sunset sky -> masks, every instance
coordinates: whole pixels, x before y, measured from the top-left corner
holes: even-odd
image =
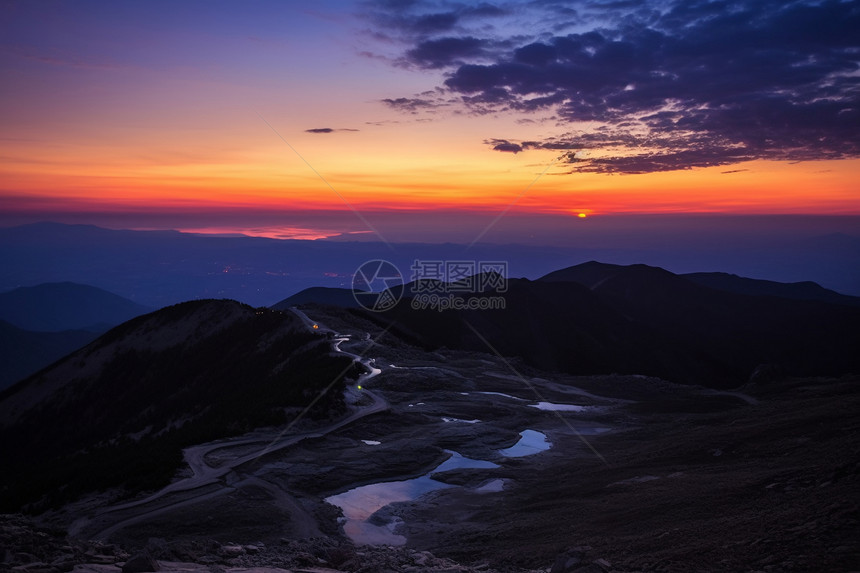
[[[572,224],[620,214],[733,214],[860,215],[860,2],[808,2],[616,2],[586,1],[460,2],[409,0],[224,2],[1,2],[0,16],[0,226],[50,220],[132,228],[171,228],[303,238],[369,234],[368,221],[381,232],[414,219],[410,240],[431,237],[421,232],[473,214],[486,222],[512,205],[509,215],[535,221],[569,216]]]

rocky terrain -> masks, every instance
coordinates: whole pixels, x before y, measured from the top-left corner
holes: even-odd
[[[778,364],[761,366],[734,386],[682,384],[643,374],[578,375],[539,367],[517,354],[502,354],[488,341],[483,348],[429,346],[400,326],[354,309],[312,304],[280,310],[254,309],[226,301],[203,301],[179,306],[132,321],[33,379],[0,394],[5,439],[18,465],[6,467],[4,498],[11,504],[14,485],[32,496],[65,472],[77,472],[76,492],[44,492],[0,519],[0,569],[24,572],[133,571],[484,572],[856,571],[860,568],[858,479],[860,475],[859,376],[793,376]],[[211,433],[210,439],[161,440],[191,394],[211,401],[192,411]],[[166,479],[142,482],[134,473],[156,460],[148,446],[174,450],[175,462],[156,464]],[[146,351],[150,367],[137,359],[121,386],[103,370],[128,363],[130,345]],[[62,454],[77,465],[55,469],[41,443],[71,448]],[[92,412],[91,424],[63,425],[81,411]],[[116,452],[101,458],[86,457],[106,443]],[[121,388],[123,415],[117,417],[111,396]],[[136,437],[137,428],[149,425],[153,442]],[[155,380],[151,373],[195,373]],[[28,442],[40,463],[28,465]],[[32,480],[15,475],[16,467],[29,470]],[[52,384],[75,391],[44,392]],[[292,376],[263,376],[272,370]],[[272,396],[284,401],[274,410]]]
[[[0,542],[4,548],[2,570],[30,573],[62,573],[72,571],[83,573],[140,572],[149,571],[219,573],[243,572],[298,573],[377,572],[384,571],[410,573],[429,571],[440,573],[492,573],[496,571],[485,562],[472,565],[464,565],[451,559],[438,557],[429,552],[402,547],[380,546],[357,547],[325,537],[302,540],[281,539],[270,546],[260,542],[250,544],[224,543],[211,539],[172,541],[161,538],[150,538],[143,548],[132,554],[116,544],[65,538],[64,531],[47,529],[20,515],[0,515]],[[588,571],[603,572],[612,570],[609,561],[595,557],[589,547],[578,547],[565,552],[549,565],[531,571]]]

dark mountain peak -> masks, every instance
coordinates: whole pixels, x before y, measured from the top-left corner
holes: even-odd
[[[64,388],[98,376],[116,362],[116,358],[134,354],[155,356],[170,348],[189,347],[224,330],[239,319],[254,316],[254,309],[234,301],[200,300],[175,305],[131,320],[116,327],[81,349],[33,376],[0,393],[0,425],[13,423],[33,407],[45,400],[56,398]]]
[[[338,306],[346,308],[354,308],[359,306],[353,295],[352,290],[343,288],[321,287],[310,287],[286,298],[272,305],[271,308],[275,310],[286,310],[294,306],[311,303]]]
[[[502,354],[519,356],[529,363],[540,368],[582,374],[615,372],[652,375],[678,382],[728,387],[744,383],[759,364],[778,364],[799,375],[822,374],[833,375],[856,371],[858,361],[856,357],[858,310],[815,301],[798,301],[776,296],[753,297],[700,284],[661,268],[645,265],[613,265],[592,261],[548,274],[535,282],[510,280],[504,311],[451,311],[444,313],[412,311],[407,307],[394,309],[397,325],[392,332],[402,333],[430,349],[442,346],[480,350],[485,343],[474,338],[472,328],[461,321],[465,316]]]
[[[25,330],[54,332],[73,329],[103,331],[110,327],[151,311],[152,309],[110,292],[93,286],[71,282],[57,282],[17,288],[0,294],[0,318]]]
[[[73,483],[84,491],[105,485],[86,481],[93,476],[77,470],[75,464],[107,464],[133,480],[141,474],[133,467],[148,456],[147,464],[160,469],[145,478],[151,482],[133,487],[161,486],[173,474],[184,446],[242,433],[258,427],[285,424],[294,408],[312,407],[308,415],[326,415],[343,411],[343,375],[350,371],[351,358],[332,354],[327,338],[306,328],[294,313],[259,309],[231,300],[198,300],[170,306],[122,324],[81,349],[0,393],[0,450],[23,462],[11,471],[12,489],[0,489],[0,506],[26,498],[29,479],[42,479],[45,492],[56,488],[52,481]]]
[[[596,261],[591,261],[549,273],[537,280],[549,282],[576,282],[596,291],[608,281],[620,278],[626,281],[640,281],[651,282],[661,280],[671,280],[678,277],[667,270],[642,264],[625,265],[609,264]]]
[[[246,304],[226,299],[202,299],[172,305],[129,321],[115,328],[98,341],[103,342],[118,341],[119,345],[148,350],[158,350],[178,345],[188,345],[215,334],[242,320],[247,320],[257,315],[258,311]],[[298,328],[300,323],[292,314],[284,316],[284,321],[289,323],[291,327]]]
[[[396,286],[391,289],[398,296],[402,295],[408,297],[423,293],[432,293],[445,292],[450,286],[462,292],[475,292],[478,288],[482,292],[494,290],[495,286],[501,284],[506,278],[500,273],[493,271],[483,272],[461,280],[448,283],[435,279],[422,279]],[[345,308],[356,308],[360,306],[350,288],[311,287],[288,297],[271,306],[274,310],[286,310],[294,306],[311,303],[337,306]]]

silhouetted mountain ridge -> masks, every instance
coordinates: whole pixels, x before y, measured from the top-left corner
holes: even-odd
[[[97,287],[69,282],[47,283],[29,287],[22,287],[0,294],[0,318],[24,330],[54,332],[76,329],[103,332],[110,328],[135,317],[154,310]]]
[[[0,292],[21,286],[63,281],[95,285],[153,308],[201,298],[231,298],[257,306],[268,305],[310,287],[344,287],[359,266],[382,255],[407,274],[415,260],[459,260],[466,252],[470,261],[506,260],[512,275],[535,279],[574,261],[597,260],[632,260],[684,272],[712,269],[782,281],[813,280],[837,291],[860,296],[860,239],[854,236],[816,237],[802,233],[779,244],[763,243],[757,234],[733,235],[723,244],[713,235],[717,219],[703,220],[702,234],[690,237],[691,228],[645,217],[632,235],[617,233],[619,224],[637,222],[609,217],[590,221],[581,242],[573,241],[562,246],[478,243],[466,250],[466,244],[396,243],[394,251],[381,242],[337,240],[300,240],[206,235],[171,231],[115,230],[83,225],[48,223],[0,228]],[[675,230],[665,235],[644,231],[658,222]],[[730,217],[724,223],[750,225]]]
[[[345,308],[355,308],[359,306],[354,297],[351,289],[336,288],[328,287],[310,287],[280,301],[269,308],[276,310],[286,310],[291,307],[309,303],[322,304],[337,306]]]
[[[313,304],[336,306],[343,308],[359,308],[360,305],[353,290],[345,288],[311,287],[284,299],[269,307],[275,310],[286,310],[294,306]],[[389,289],[396,298],[416,296],[416,294],[445,292],[448,286],[445,282],[435,279],[421,279],[393,286]],[[493,290],[491,286],[506,278],[496,272],[489,272],[472,276],[452,283],[456,288],[465,285],[467,290],[476,284],[483,285],[483,290],[488,291]],[[366,291],[358,291],[360,299]]]
[[[59,332],[33,332],[19,328],[0,319],[0,391],[25,377],[32,374],[95,339],[98,335],[90,331],[70,330]]]
[[[807,281],[792,283],[783,283],[766,280],[745,278],[734,274],[718,272],[687,273],[680,276],[698,284],[719,290],[754,296],[774,296],[798,300],[809,300],[856,306],[860,306],[860,297],[849,296],[827,289],[812,281]]]
[[[509,280],[504,310],[413,310],[407,300],[381,317],[363,313],[372,320],[394,324],[391,331],[429,349],[443,346],[486,352],[492,348],[504,355],[517,356],[535,367],[578,374],[646,374],[677,382],[729,388],[743,384],[760,364],[771,364],[796,375],[835,375],[860,371],[860,309],[822,302],[770,296],[752,296],[708,288],[658,267],[609,265],[593,261],[551,273],[537,281]],[[471,296],[495,296],[487,293]]]
[[[281,424],[289,420],[286,408],[307,406],[328,384],[338,381],[312,411],[325,416],[343,410],[342,374],[352,370],[350,358],[332,355],[327,338],[309,331],[294,314],[249,307],[233,301],[206,300],[179,304],[126,322],[54,365],[0,393],[0,447],[15,464],[6,468],[0,490],[0,500],[5,508],[40,499],[41,494],[65,484],[66,490],[54,492],[58,500],[97,488],[124,484],[132,490],[165,484],[178,466],[182,447],[244,432],[261,426]]]

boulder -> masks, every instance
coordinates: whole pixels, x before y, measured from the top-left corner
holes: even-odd
[[[145,551],[156,559],[167,559],[171,556],[169,546],[166,540],[162,538],[151,537],[148,540],[145,547]]]
[[[566,573],[571,571],[582,563],[582,559],[575,556],[570,556],[563,554],[557,557],[549,573]]]
[[[148,553],[144,552],[135,555],[128,560],[122,567],[122,573],[143,573],[159,571],[160,569],[159,563]]]
[[[558,556],[549,572],[552,573],[566,573],[574,570],[582,565],[586,555],[587,549],[583,547],[577,547],[568,550]]]
[[[245,549],[241,545],[233,544],[227,544],[220,547],[220,553],[226,557],[237,557],[245,553]]]
[[[57,557],[51,562],[51,566],[55,567],[60,571],[65,573],[73,570],[76,564],[76,561],[74,555],[68,554],[64,554]]]

